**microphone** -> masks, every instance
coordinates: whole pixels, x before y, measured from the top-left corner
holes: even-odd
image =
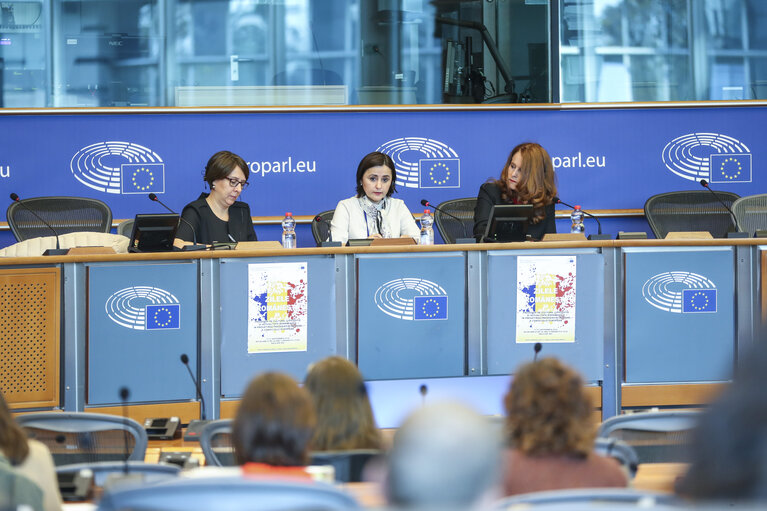
[[[128,416],[127,411],[127,404],[130,394],[130,390],[126,387],[121,387],[119,390],[119,396],[121,401],[123,418],[125,422],[123,431],[124,449],[126,456],[123,469],[124,474],[128,475],[129,467],[129,451],[128,430],[129,426],[127,420]]]
[[[17,203],[39,220],[55,234],[56,238],[56,249],[48,249],[43,252],[43,256],[60,255],[65,255],[68,253],[68,249],[61,249],[59,241],[59,233],[47,222],[20,200],[18,195],[15,193],[10,193],[10,199]]]
[[[317,215],[313,220],[319,224],[323,224],[327,225],[328,238],[327,240],[323,240],[318,243],[318,246],[323,247],[340,247],[342,244],[339,242],[332,240],[332,234],[331,227],[326,220],[319,215]]]
[[[534,345],[534,362],[537,361],[538,354],[540,353],[542,349],[542,345],[540,342],[536,342]]]
[[[208,247],[205,245],[197,245],[196,232],[194,226],[180,215],[179,215],[179,219],[187,224],[191,228],[193,235],[193,245],[185,245],[182,250],[192,251],[197,250],[206,250]],[[155,193],[149,193],[148,196],[149,199],[162,205],[165,209],[174,214],[178,214],[161,201],[160,200]]]
[[[476,243],[476,239],[472,236],[469,233],[466,226],[462,220],[444,209],[439,207],[432,204],[426,199],[422,199],[420,202],[423,206],[432,208],[436,211],[439,211],[449,216],[458,221],[462,228],[464,232],[464,238],[460,238],[456,239],[456,243],[464,244],[469,243]]]
[[[582,213],[587,216],[594,219],[598,225],[598,232],[597,236],[603,236],[602,231],[601,223],[599,219],[595,216],[585,210],[581,209]],[[569,208],[574,209],[574,206],[571,205],[564,202],[558,197],[554,196],[553,200],[555,204],[561,204]],[[589,236],[589,239],[602,239],[600,238],[592,238],[592,236]],[[607,235],[604,239],[611,239]]]
[[[711,192],[718,202],[726,209],[730,216],[735,226],[736,232],[741,232],[741,230],[736,217],[734,213],[730,207],[718,196],[718,194],[711,189],[707,180],[701,179],[699,183],[705,188]]]
[[[422,405],[425,405],[425,400],[428,393],[428,388],[426,384],[422,384],[419,388],[419,392],[422,398]]]
[[[196,419],[189,422],[186,432],[184,436],[184,440],[198,441],[201,430],[209,421],[207,420],[205,402],[198,379],[194,375],[189,364],[189,358],[186,353],[182,353],[180,357],[181,362],[185,365],[192,380],[196,388],[197,396],[200,400],[202,411],[202,420],[198,420]]]

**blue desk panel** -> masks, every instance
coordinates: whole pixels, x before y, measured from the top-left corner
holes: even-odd
[[[119,403],[119,389],[124,386],[130,390],[129,402],[172,401],[186,399],[195,399],[196,389],[180,359],[182,353],[187,354],[193,372],[197,373],[198,347],[198,274],[196,262],[179,262],[168,263],[120,264],[93,264],[88,266],[88,365],[87,404],[92,405]]]
[[[389,254],[359,255],[357,259],[357,340],[358,366],[367,380],[384,379],[443,377],[464,375],[466,362],[466,264],[463,252],[412,254],[406,256]]]
[[[221,260],[220,283],[221,309],[221,395],[227,398],[240,397],[250,380],[258,374],[267,371],[279,371],[287,373],[302,382],[309,364],[328,356],[336,354],[337,349],[335,315],[335,268],[333,256],[309,256],[305,257],[273,257]],[[307,345],[305,351],[262,353],[248,353],[248,312],[249,300],[248,293],[249,279],[248,274],[250,265],[267,265],[276,263],[305,263],[307,267],[307,296],[308,300],[307,317]]]
[[[735,348],[734,293],[734,251],[732,247],[678,247],[674,248],[624,248],[625,268],[625,334],[626,383],[720,381],[731,378]]]
[[[575,342],[542,342],[541,357],[555,356],[579,370],[586,381],[599,381],[603,379],[604,298],[604,257],[594,249],[573,249],[575,250],[499,251],[488,251],[487,276],[487,353],[489,374],[510,374],[521,364],[532,360],[534,355],[533,344],[516,342],[517,278],[517,264],[519,256],[535,256],[542,261],[546,258],[568,256],[576,259]]]

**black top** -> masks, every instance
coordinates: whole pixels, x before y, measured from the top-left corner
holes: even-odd
[[[491,181],[483,184],[480,188],[477,199],[474,215],[474,225],[473,232],[475,236],[481,242],[485,231],[491,212],[493,206],[499,204],[511,204],[500,197],[502,193],[500,187]],[[532,238],[538,240],[542,238],[545,233],[556,233],[555,216],[555,208],[553,203],[545,207],[545,217],[539,222],[534,224],[530,222],[527,232]],[[521,233],[521,226],[518,227],[512,226],[512,230],[519,230]],[[513,232],[508,234],[513,236]]]
[[[182,216],[187,222],[181,221],[176,234],[177,238],[190,242],[194,241],[191,224],[194,228],[197,243],[206,244],[211,244],[215,242],[231,242],[229,235],[236,241],[257,241],[257,237],[254,229],[248,204],[244,202],[237,201],[229,207],[229,221],[225,222],[217,217],[213,212],[205,199],[209,195],[203,192],[198,199],[185,206],[182,212]]]

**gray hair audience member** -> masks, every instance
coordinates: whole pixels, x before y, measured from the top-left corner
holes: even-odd
[[[500,468],[501,441],[499,432],[489,421],[470,408],[457,403],[444,403],[427,406],[413,413],[397,431],[389,457],[385,491],[390,504],[401,507],[436,508],[454,508],[467,509],[488,499],[497,497]]]

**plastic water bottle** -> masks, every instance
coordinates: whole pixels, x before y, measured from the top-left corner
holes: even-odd
[[[571,214],[571,233],[584,233],[583,213],[581,209],[580,205],[575,205],[573,210]]]
[[[293,217],[291,212],[287,212],[282,222],[282,227],[283,231],[282,236],[282,242],[283,248],[289,249],[290,248],[296,248],[296,238],[295,227],[296,223]]]
[[[433,226],[434,220],[431,214],[429,209],[426,209],[420,219],[421,228],[420,235],[420,245],[434,245],[434,237]]]

